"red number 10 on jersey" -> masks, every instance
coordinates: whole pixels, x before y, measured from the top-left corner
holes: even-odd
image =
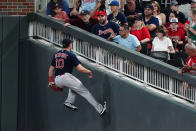
[[[56,68],[61,69],[64,67],[64,59],[56,59]]]

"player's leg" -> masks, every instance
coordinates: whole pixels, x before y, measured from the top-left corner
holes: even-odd
[[[81,81],[71,74],[67,74],[67,78],[70,78],[70,82],[69,80],[70,84],[69,87],[78,94],[85,98],[97,111],[97,112],[102,113],[104,109],[104,112],[106,107],[105,108],[100,104],[99,104],[88,90],[82,83]]]
[[[77,110],[79,108],[73,105],[73,104],[75,101],[76,97],[76,93],[70,89],[69,88],[68,96],[66,100],[65,101],[64,105],[69,108],[73,110]]]

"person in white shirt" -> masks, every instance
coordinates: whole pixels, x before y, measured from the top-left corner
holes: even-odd
[[[163,26],[159,26],[157,29],[157,31],[156,36],[152,42],[152,48],[151,52],[162,51],[170,53],[175,53],[175,51],[173,47],[172,41],[167,37],[167,29]]]

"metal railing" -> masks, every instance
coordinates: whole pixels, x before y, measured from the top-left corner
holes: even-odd
[[[79,39],[77,35],[72,35],[68,32],[66,32],[62,30],[56,29],[50,26],[45,24],[34,20],[29,23],[29,36],[35,36],[46,40],[57,45],[61,46],[61,42],[63,38],[69,38],[73,40],[73,52],[74,52],[97,63],[105,66],[111,69],[130,77],[145,84],[163,91],[169,93],[170,95],[174,95],[186,100],[192,103],[195,103],[196,99],[195,94],[196,96],[196,89],[189,83],[182,80],[184,79],[178,79],[178,77],[171,76],[166,73],[163,70],[162,72],[152,68],[147,65],[143,64],[141,64],[128,57],[123,57],[117,52],[113,52],[98,45],[92,43],[95,41],[90,41],[83,39]],[[159,61],[157,59],[157,65]],[[153,58],[148,58],[151,59]]]

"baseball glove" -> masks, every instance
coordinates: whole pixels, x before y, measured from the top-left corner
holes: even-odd
[[[61,88],[57,87],[55,83],[49,83],[48,87],[52,89],[54,91],[58,92],[62,92],[64,90]]]

